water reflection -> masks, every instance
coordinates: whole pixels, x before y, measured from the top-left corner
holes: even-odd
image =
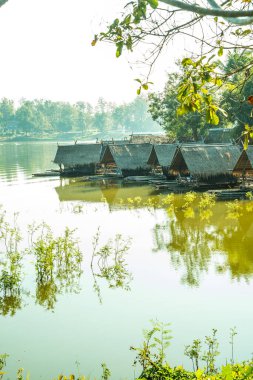
[[[118,233],[113,240],[111,239],[104,245],[100,246],[99,242],[100,238],[100,229],[99,229],[93,239],[93,250],[92,254],[91,265],[90,265],[94,282],[93,287],[98,296],[100,303],[102,303],[102,299],[101,290],[99,283],[99,279],[105,279],[109,288],[121,288],[125,290],[130,290],[130,283],[132,279],[132,274],[128,270],[128,266],[126,260],[126,256],[129,250],[131,242],[131,238],[125,239],[120,235]]]
[[[55,304],[57,300],[57,295],[58,295],[64,292],[73,292],[77,293],[81,290],[79,281],[82,274],[81,264],[83,259],[83,255],[78,246],[78,241],[74,236],[74,230],[70,230],[67,226],[62,236],[58,237],[54,236],[51,229],[48,225],[44,223],[38,226],[33,226],[30,252],[35,258],[36,286],[36,302],[47,309],[50,310],[54,309]]]
[[[113,209],[118,206],[129,205],[127,200],[136,198],[144,200],[149,198],[153,191],[151,187],[144,185],[128,184],[123,182],[121,179],[115,180],[87,181],[81,178],[72,178],[68,179],[60,179],[60,185],[54,188],[61,202],[69,201],[90,202],[104,202],[108,204],[109,208]]]
[[[2,249],[0,259],[1,272],[0,277],[0,314],[14,316],[16,312],[24,306],[24,297],[31,297],[33,292],[29,292],[23,286],[25,278],[24,274],[26,265],[25,259],[30,257],[33,271],[34,269],[35,302],[47,310],[53,311],[56,305],[58,296],[65,293],[79,293],[82,288],[80,283],[83,272],[82,266],[83,256],[78,244],[79,240],[75,235],[75,231],[66,227],[61,236],[55,236],[50,226],[43,222],[39,224],[33,223],[27,226],[28,234],[27,239],[29,246],[21,252],[20,247],[21,235],[15,214],[13,223],[6,222],[5,212],[0,213],[0,239]],[[109,288],[118,288],[129,290],[132,276],[128,269],[126,258],[131,242],[118,234],[113,239],[109,239],[106,244],[100,244],[100,229],[93,238],[93,248],[90,266],[94,282],[94,288],[101,302],[100,280],[104,278]],[[33,276],[30,268],[29,273]]]
[[[21,308],[22,304],[22,296],[21,298],[22,291],[21,287],[22,281],[22,265],[23,267],[22,258],[22,253],[19,246],[21,240],[21,236],[19,228],[17,224],[17,214],[14,214],[13,219],[11,223],[6,220],[5,210],[0,209],[0,244],[1,248],[0,259],[0,265],[1,269],[0,278],[0,314],[4,315],[8,314],[12,316],[15,314],[16,310]]]
[[[155,243],[154,251],[166,250],[169,254],[171,262],[175,269],[184,268],[185,273],[182,278],[182,283],[191,286],[199,286],[201,275],[208,272],[213,262],[215,266],[215,271],[219,274],[229,272],[232,278],[249,280],[253,273],[253,252],[251,248],[253,240],[253,201],[240,202],[236,201],[224,203],[215,201],[214,196],[208,193],[198,194],[191,192],[183,195],[165,194],[155,194],[150,186],[140,186],[126,185],[119,181],[115,183],[91,183],[73,179],[63,183],[55,189],[61,201],[70,200],[78,200],[78,210],[81,211],[86,202],[106,202],[110,210],[122,208],[130,212],[137,209],[147,209],[155,215],[155,209],[164,209],[167,215],[167,223],[156,224],[153,231]]]
[[[13,183],[18,182],[23,182],[34,173],[48,169],[52,167],[57,168],[53,163],[52,165],[52,160],[54,156],[57,149],[57,143],[45,143],[35,142],[33,143],[8,143],[0,144],[0,181],[3,182]]]
[[[184,268],[184,274],[182,278],[182,282],[190,286],[199,286],[201,275],[209,270],[211,261],[215,262],[215,267],[216,273],[222,274],[228,271],[233,279],[243,279],[248,280],[252,277],[253,271],[253,253],[252,249],[253,237],[253,222],[251,206],[247,201],[238,205],[237,202],[221,203],[213,204],[211,208],[206,206],[204,210],[199,208],[199,203],[194,201],[191,206],[184,203],[185,199],[182,197],[174,204],[173,215],[169,211],[168,222],[161,224],[157,224],[154,229],[154,236],[156,244],[155,250],[157,251],[166,249],[169,254],[170,260],[172,264],[175,268]],[[238,206],[241,211],[238,213]]]

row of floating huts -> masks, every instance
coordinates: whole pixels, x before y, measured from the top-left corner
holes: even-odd
[[[183,180],[214,184],[235,184],[239,177],[253,176],[253,146],[249,146],[247,151],[242,150],[238,145],[230,144],[157,144],[146,143],[138,144],[121,142],[123,143],[108,144],[102,143],[87,144],[59,145],[53,162],[58,164],[62,175],[70,176],[81,175],[94,175],[98,173],[114,173],[123,177],[136,176],[147,176],[155,170],[159,173],[159,169],[168,179],[179,177]]]

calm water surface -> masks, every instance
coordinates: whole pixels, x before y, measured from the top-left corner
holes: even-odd
[[[129,346],[138,346],[142,340],[142,330],[149,327],[151,318],[171,323],[173,339],[168,352],[170,364],[182,364],[191,369],[190,363],[184,355],[184,347],[196,338],[203,338],[210,333],[212,328],[217,328],[221,352],[219,364],[230,358],[229,329],[236,326],[238,333],[235,345],[235,356],[237,360],[249,359],[253,350],[253,334],[252,330],[253,310],[252,296],[253,292],[253,210],[251,202],[244,202],[230,208],[224,203],[217,203],[212,207],[199,208],[199,197],[190,203],[182,196],[176,196],[173,202],[164,195],[156,194],[151,187],[124,185],[120,182],[108,183],[86,183],[82,179],[38,178],[32,177],[32,173],[55,167],[52,163],[57,147],[55,143],[0,144],[0,188],[2,211],[6,212],[4,217],[11,227],[15,224],[20,229],[22,237],[18,248],[22,255],[19,267],[21,282],[12,296],[0,292],[0,352],[9,354],[7,369],[9,379],[13,379],[16,369],[21,366],[30,372],[31,379],[50,379],[62,372],[66,373],[77,372],[77,366],[86,376],[99,377],[101,363],[105,362],[112,372],[112,379],[134,379],[134,353],[129,350]],[[38,262],[33,254],[28,252],[31,225],[37,226],[43,222],[50,226],[54,236],[62,236],[66,226],[74,230],[72,239],[77,239],[82,259],[80,265],[74,259],[66,268],[62,265],[55,266],[51,279],[38,279]],[[0,262],[2,274],[6,255],[6,248],[2,240]],[[115,248],[122,249],[119,268],[115,266]],[[34,233],[34,242],[41,232],[39,227]],[[106,249],[109,254],[106,259],[102,257]]]

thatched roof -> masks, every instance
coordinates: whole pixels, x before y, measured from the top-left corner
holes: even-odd
[[[110,163],[114,162],[119,169],[131,169],[144,168],[148,167],[147,163],[152,149],[152,144],[128,144],[122,145],[108,145],[101,159],[101,163]]]
[[[98,163],[100,159],[102,148],[101,144],[76,144],[72,145],[59,145],[55,157],[54,162],[58,164],[62,164],[66,166],[86,165]]]
[[[235,129],[233,128],[211,128],[208,130],[208,134],[205,139],[204,142],[208,144],[231,143],[233,142],[233,136]]]
[[[158,165],[164,167],[170,167],[177,149],[177,145],[175,144],[158,144],[153,146],[153,148],[150,156],[148,162],[148,164],[154,165]]]
[[[253,175],[253,146],[248,146],[247,150],[243,150],[234,168],[234,174],[241,175]]]
[[[132,134],[130,137],[130,141],[128,142],[135,144],[141,144],[145,143],[156,144],[165,144],[170,143],[170,140],[168,136],[164,135],[143,134]]]
[[[217,145],[195,144],[193,145],[184,145],[178,148],[171,166],[171,171],[174,173],[178,173],[189,174],[201,177],[211,177],[221,175],[226,175],[231,174],[240,155],[240,150],[238,146],[230,144],[224,145]]]

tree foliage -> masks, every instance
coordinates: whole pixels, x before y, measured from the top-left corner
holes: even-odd
[[[139,97],[130,103],[126,104],[118,105],[108,102],[101,98],[98,102],[96,106],[83,102],[79,102],[72,104],[65,102],[55,102],[48,100],[22,100],[17,108],[14,107],[14,101],[4,98],[0,102],[0,135],[6,135],[24,134],[28,135],[59,134],[78,131],[84,135],[88,135],[91,133],[100,133],[101,137],[116,131],[122,132],[123,129],[126,133],[160,130],[157,123],[153,121],[148,111],[148,106],[146,101],[143,97]]]
[[[220,105],[216,102],[213,94],[222,88],[231,91],[226,85],[231,84],[234,73],[233,67],[227,66],[227,72],[222,72],[221,67],[223,59],[223,55],[235,49],[239,52],[252,51],[252,32],[253,13],[251,0],[246,0],[217,2],[214,0],[200,1],[196,4],[182,0],[135,0],[126,4],[122,16],[114,20],[102,33],[95,35],[92,45],[94,45],[99,41],[105,41],[114,42],[116,49],[116,57],[120,57],[124,50],[131,52],[141,45],[144,52],[143,61],[148,67],[143,78],[138,80],[140,85],[137,91],[148,88],[150,75],[156,62],[171,40],[176,40],[180,36],[189,39],[189,48],[193,53],[182,59],[183,72],[177,91],[177,99],[179,103],[177,111],[178,115],[184,115],[191,112],[200,114],[199,119],[205,113],[206,122],[216,125],[220,124],[220,115],[225,113]],[[245,87],[253,67],[253,58],[244,65],[240,65],[240,74],[237,78],[241,80]]]

